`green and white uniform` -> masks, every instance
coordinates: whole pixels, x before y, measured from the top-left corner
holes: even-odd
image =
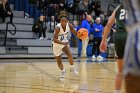
[[[126,10],[124,8],[122,4],[120,4],[117,8],[115,15],[116,23],[116,32],[114,34],[114,40],[116,53],[116,57],[119,59],[122,59],[124,54],[125,42],[126,42],[127,34],[125,27],[125,22],[126,14]]]

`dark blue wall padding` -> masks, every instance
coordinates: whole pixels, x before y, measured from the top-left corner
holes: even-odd
[[[19,11],[23,11],[24,7],[24,2],[23,4],[24,0],[14,0],[14,2],[15,10]]]

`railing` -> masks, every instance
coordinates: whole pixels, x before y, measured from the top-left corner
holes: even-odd
[[[30,18],[34,18],[34,20],[37,20],[41,13],[42,14],[46,16],[47,16],[48,12],[48,6],[46,6],[46,7],[42,9],[38,9],[39,4],[40,6],[39,2],[36,2],[36,4],[29,4],[28,0],[9,0],[10,3],[14,4],[14,9],[19,11],[23,11],[24,13],[24,18],[25,16]],[[82,17],[82,16],[76,14],[75,13],[76,17],[75,19],[74,14],[72,14],[71,20],[68,20],[72,22],[74,20],[80,21],[78,22],[81,23]],[[55,23],[57,22],[57,18],[56,17],[58,16],[55,16],[56,14],[56,13],[55,11],[54,15],[55,17],[54,23],[54,28],[56,24]],[[51,18],[47,17],[48,19],[45,21],[49,21],[51,23],[52,19],[51,21]],[[51,24],[50,24],[49,24],[50,30],[50,32],[52,27]]]
[[[6,46],[7,40],[7,34],[8,32],[13,35],[17,34],[16,33],[16,26],[12,23],[8,22],[6,25],[6,26],[5,39],[4,44],[2,45]],[[11,24],[14,28],[14,30],[8,30],[9,24]],[[13,31],[15,32],[10,32]]]
[[[36,3],[33,4],[29,4],[28,0],[8,0],[11,4],[14,4],[14,10],[17,10],[17,11],[24,11],[24,17],[26,13],[30,15],[28,17],[30,17],[35,19],[39,17],[38,15],[40,15],[42,13],[42,14],[45,14],[42,8],[42,10],[40,9],[36,8],[39,7],[40,4],[39,4],[39,1],[36,2]],[[47,8],[49,7],[46,5],[46,9],[45,12],[47,12]],[[37,14],[39,14],[37,15]]]

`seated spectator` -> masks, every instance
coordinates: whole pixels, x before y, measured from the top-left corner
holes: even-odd
[[[10,8],[9,2],[6,0],[1,0],[0,3],[0,15],[2,18],[2,22],[4,23],[5,22],[5,18],[8,17],[10,17],[10,23],[12,23],[13,19],[13,14],[11,9]]]
[[[98,16],[95,21],[97,22],[93,24],[92,29],[94,38],[93,39],[93,46],[92,51],[93,55],[92,58],[96,59],[96,56],[95,56],[97,52],[97,58],[102,59],[104,58],[100,55],[100,49],[99,48],[102,38],[103,29],[103,25],[101,24],[101,20]]]
[[[46,39],[46,26],[44,21],[45,17],[41,15],[37,21],[33,24],[32,31],[34,32],[34,36],[37,38],[39,38],[39,40]]]
[[[49,22],[48,23],[49,28],[50,26],[49,32],[53,33],[54,31],[54,29],[57,24],[57,23],[54,16],[51,16],[51,18]]]
[[[69,13],[76,14],[77,12],[77,5],[78,5],[77,1],[73,0],[65,0],[65,4],[66,8]]]
[[[55,16],[57,13],[58,15],[59,10],[58,12],[59,8],[58,10],[59,6],[59,0],[45,0],[45,6],[47,10],[45,11],[47,11],[47,15],[48,17]]]
[[[79,2],[78,7],[78,11],[77,11],[79,15],[86,14],[84,13],[88,11],[88,2],[85,0],[83,0]]]
[[[90,5],[89,3],[88,9],[90,14],[91,13],[95,10],[95,1],[92,1]]]
[[[95,16],[98,17],[99,17],[99,16],[101,12],[101,1],[95,1],[97,2],[93,1],[91,2],[93,3],[89,4],[89,5],[88,9],[89,7],[89,11],[91,14],[93,10],[95,12]]]
[[[59,12],[66,9],[65,2],[65,0],[60,0],[59,3]]]

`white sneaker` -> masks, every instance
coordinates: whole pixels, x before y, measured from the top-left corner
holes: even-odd
[[[92,58],[95,59],[96,59],[95,55],[93,55]]]
[[[78,71],[73,67],[71,67],[70,69],[70,73],[71,71],[73,75],[78,76]]]
[[[103,57],[99,55],[97,58],[98,59],[103,59]]]
[[[121,93],[120,90],[114,90],[114,93]]]
[[[45,37],[40,37],[39,40],[43,40],[44,38]]]
[[[60,78],[65,78],[66,74],[66,70],[62,70],[61,73]]]
[[[45,40],[49,39],[47,38],[47,37],[43,39]]]

